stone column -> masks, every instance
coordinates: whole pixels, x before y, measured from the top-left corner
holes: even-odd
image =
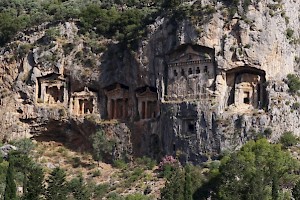
[[[73,101],[74,101],[72,97],[70,99],[69,109],[69,113],[73,114],[74,104],[73,106]]]
[[[108,119],[112,119],[112,111],[111,113],[112,105],[112,101],[113,100],[109,99],[107,101],[107,106],[106,110],[107,108]]]
[[[149,118],[148,117],[148,101],[146,99],[145,104],[145,119]]]
[[[74,100],[74,107],[73,111],[75,115],[78,115],[79,113],[79,109],[80,105],[79,107],[79,102],[78,98],[75,97]]]
[[[127,115],[126,117],[126,100],[127,99],[123,98],[123,103],[122,101],[123,105],[123,113],[121,114],[123,114],[122,118],[125,119],[126,119]]]
[[[265,102],[264,101],[264,97],[263,96],[264,92],[263,88],[263,84],[261,81],[259,85],[260,85],[260,95],[259,93],[260,97],[260,103],[259,107],[260,109],[263,108]]]
[[[84,111],[84,101],[82,104],[82,108],[81,113],[82,115],[85,114]]]
[[[63,84],[63,102],[66,106],[67,105],[68,99],[68,91],[66,85],[67,84]]]
[[[140,119],[142,119],[142,103],[140,98],[138,98],[138,111]]]
[[[45,84],[42,83],[41,86],[41,99],[44,104],[45,102],[46,87]]]
[[[113,116],[115,116],[112,118],[117,118],[118,117],[117,112],[118,114],[117,109],[118,103],[118,99],[115,99],[114,102],[114,112]]]

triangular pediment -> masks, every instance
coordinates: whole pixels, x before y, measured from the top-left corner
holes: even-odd
[[[157,97],[157,92],[151,91],[149,87],[147,87],[146,90],[137,94],[137,97]]]
[[[174,53],[171,57],[170,59],[170,63],[186,62],[189,61],[204,60],[211,59],[209,55],[206,53],[201,52],[197,51],[196,51],[190,46],[189,46],[183,51]]]

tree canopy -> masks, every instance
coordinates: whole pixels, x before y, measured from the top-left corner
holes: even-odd
[[[223,158],[221,162],[220,169],[219,185],[216,194],[220,199],[263,199],[279,199],[279,193],[283,193],[282,186],[283,186],[293,180],[292,178],[294,170],[298,169],[299,166],[296,160],[292,158],[290,154],[282,150],[280,145],[275,144],[271,144],[265,139],[261,139],[257,141],[251,141],[244,145],[241,150]]]

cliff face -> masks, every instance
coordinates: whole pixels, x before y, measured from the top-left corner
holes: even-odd
[[[298,97],[289,94],[287,85],[284,81],[287,74],[298,73],[299,57],[299,19],[297,14],[300,6],[296,1],[255,1],[246,9],[241,5],[237,8],[237,12],[232,16],[230,10],[222,1],[195,1],[193,7],[206,12],[206,16],[196,18],[190,17],[179,21],[176,17],[158,17],[155,23],[147,27],[148,34],[139,44],[138,50],[134,52],[124,47],[116,41],[106,39],[98,40],[80,35],[75,22],[44,24],[20,34],[16,39],[1,50],[1,115],[1,137],[8,139],[32,136],[42,139],[46,137],[63,140],[77,144],[78,148],[88,146],[89,136],[99,128],[105,129],[111,137],[118,138],[115,153],[120,158],[122,154],[137,155],[145,154],[157,157],[167,154],[175,154],[184,162],[189,160],[198,163],[216,155],[226,149],[235,149],[248,140],[263,133],[273,141],[286,131],[293,131],[296,135],[300,135],[298,127],[299,122]],[[216,10],[210,11],[213,6]]]

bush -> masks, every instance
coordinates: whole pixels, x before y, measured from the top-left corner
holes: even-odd
[[[272,129],[270,128],[266,128],[263,133],[263,135],[267,138],[269,138],[270,137],[272,133]]]
[[[286,148],[297,144],[298,140],[293,134],[292,132],[285,132],[280,138],[280,142],[283,146],[284,147]]]
[[[159,169],[161,172],[162,176],[166,178],[170,178],[173,172],[177,170],[175,169],[178,169],[180,165],[177,159],[173,158],[173,156],[165,156],[162,160],[159,165]]]
[[[300,81],[299,77],[294,74],[288,74],[287,77],[288,81],[289,91],[292,93],[296,93],[300,88]]]
[[[149,200],[151,199],[147,196],[142,194],[137,193],[135,194],[131,194],[126,196],[125,200]]]
[[[292,194],[295,200],[296,199],[300,199],[300,181],[298,181],[292,190]]]
[[[144,156],[141,158],[137,158],[136,162],[137,164],[147,166],[145,167],[149,170],[152,170],[156,164],[156,161],[148,157]]]
[[[76,157],[72,158],[72,167],[76,168],[80,166],[81,165],[81,161],[80,157]]]
[[[296,103],[293,103],[291,108],[294,110],[298,110],[300,107],[300,103],[298,102],[294,102]]]
[[[294,33],[294,30],[290,28],[289,27],[286,31],[286,38],[290,40],[290,38],[291,40]]]
[[[93,177],[99,177],[101,175],[101,171],[97,169],[98,170],[93,171],[92,174]]]
[[[94,190],[94,194],[97,198],[98,199],[103,198],[108,192],[109,188],[109,184],[100,184],[96,186]]]
[[[179,166],[179,163],[177,159],[176,159],[172,156],[165,156],[159,164],[159,170],[162,171],[164,170],[165,166],[175,166],[173,167]]]
[[[124,160],[120,159],[119,160],[115,160],[113,163],[113,167],[115,167],[119,169],[126,169],[127,168],[127,164]]]
[[[104,131],[100,129],[96,133],[91,136],[93,151],[93,158],[98,162],[103,160],[105,158],[105,159],[108,160],[108,158],[106,158],[112,156],[112,152],[115,145],[115,141],[111,139],[108,139]]]
[[[31,139],[27,138],[18,140],[12,142],[12,146],[13,145],[17,147],[19,152],[21,152],[25,154],[29,154],[35,147],[35,145],[32,141]]]

